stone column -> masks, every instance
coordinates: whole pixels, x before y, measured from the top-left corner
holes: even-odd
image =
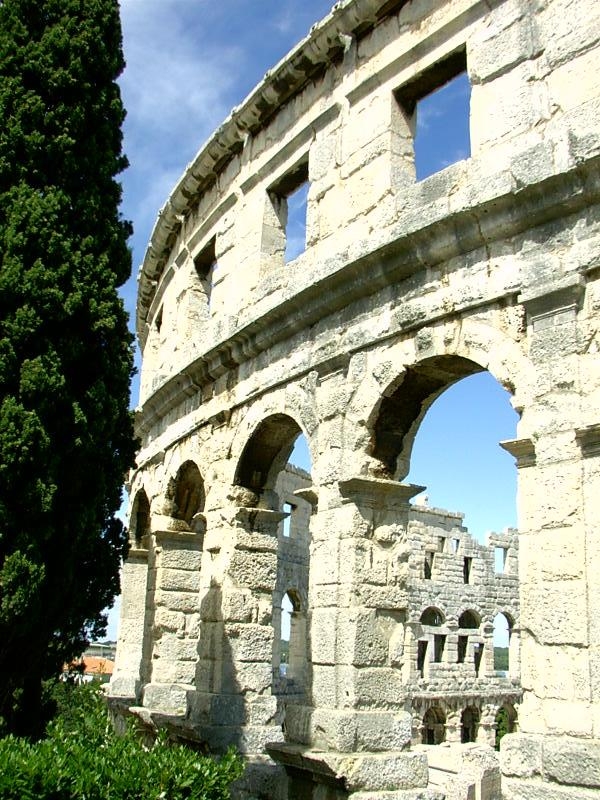
[[[600,592],[598,588],[600,485],[600,436],[597,422],[598,354],[583,344],[590,329],[582,276],[567,273],[551,283],[535,263],[537,283],[532,273],[531,286],[521,297],[527,311],[529,356],[534,366],[531,401],[522,420],[529,426],[535,446],[535,463],[519,465],[519,559],[521,607],[521,664],[524,693],[519,715],[520,733],[504,736],[501,746],[504,794],[514,800],[546,798],[587,800],[600,794],[600,669],[599,646]]]
[[[277,574],[277,533],[279,524],[286,514],[266,509],[243,506],[219,512],[225,517],[223,528],[212,530],[206,545],[215,561],[210,583],[202,588],[203,619],[199,647],[200,659],[198,667],[194,715],[202,738],[217,752],[232,744],[245,754],[262,754],[266,742],[282,738],[281,723],[276,698],[272,693],[274,632],[273,625],[273,595]]]
[[[110,683],[109,694],[111,698],[119,698],[131,705],[139,704],[143,679],[144,645],[144,637],[147,626],[147,600],[149,572],[148,567],[148,546],[136,546],[130,548],[128,556],[123,565],[121,606],[118,643],[115,664],[115,670]]]
[[[270,748],[271,755],[289,768],[304,770],[307,784],[326,770],[344,780],[349,796],[376,798],[379,792],[403,790],[402,797],[422,797],[429,778],[425,753],[408,752],[412,736],[412,717],[406,706],[402,669],[391,664],[398,662],[398,642],[397,627],[406,624],[408,544],[405,538],[410,498],[423,488],[380,479],[358,477],[339,482],[339,493],[319,491],[319,511],[312,526],[313,540],[310,580],[312,661],[312,706],[304,727],[295,719],[289,733],[314,749]]]
[[[203,516],[199,514],[194,522],[198,532],[190,530],[185,522],[170,517],[154,516],[152,537],[156,562],[156,584],[154,596],[155,613],[153,626],[150,632],[152,646],[150,682],[144,688],[143,705],[149,709],[159,709],[163,713],[184,717],[187,713],[188,695],[194,690],[199,626],[199,600],[200,578],[205,522]]]

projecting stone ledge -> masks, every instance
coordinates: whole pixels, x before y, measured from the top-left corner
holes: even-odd
[[[329,788],[328,797],[339,799],[350,798],[354,800],[443,800],[443,794],[427,788],[428,778],[428,766],[425,754],[406,751],[379,753],[356,753],[352,754],[315,750],[304,746],[279,742],[266,745],[267,753],[287,770],[289,782],[289,797],[313,797],[311,791],[316,783]]]

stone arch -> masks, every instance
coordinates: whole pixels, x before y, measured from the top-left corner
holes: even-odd
[[[453,354],[429,358],[405,369],[401,375],[386,389],[379,402],[375,413],[372,417],[370,454],[381,466],[382,472],[390,477],[404,478],[408,472],[412,447],[417,430],[428,409],[441,393],[458,380],[481,371],[483,367],[468,359]]]
[[[433,705],[425,712],[422,722],[422,743],[426,745],[438,745],[444,742],[446,737],[446,714],[441,705]]]
[[[458,627],[462,629],[478,629],[481,623],[481,618],[479,614],[471,609],[467,609],[461,613],[458,619]]]
[[[130,515],[130,541],[135,543],[138,546],[144,542],[150,531],[150,503],[145,490],[142,486],[135,494]]]
[[[420,617],[420,621],[422,625],[433,626],[437,627],[443,625],[445,621],[445,616],[441,610],[434,606],[428,606],[422,613]]]
[[[169,481],[166,495],[172,518],[185,522],[191,529],[195,517],[204,510],[205,498],[204,482],[198,467],[193,460],[187,460],[179,468],[175,477]]]
[[[483,320],[463,319],[432,325],[417,332],[412,338],[399,340],[371,355],[364,369],[364,377],[356,386],[346,414],[349,452],[356,453],[354,464],[347,466],[350,471],[402,480],[409,472],[412,447],[420,423],[431,405],[449,386],[465,377],[487,370],[513,397],[512,404],[520,415],[526,408],[532,372],[531,366],[518,341],[505,331],[497,309],[489,311]],[[398,408],[398,403],[403,394],[402,387],[411,394],[409,408]]]
[[[518,658],[518,639],[514,634],[514,617],[508,612],[504,610],[498,610],[494,616],[492,623],[495,641],[498,636],[507,637],[506,644],[502,643],[499,647],[507,647],[508,652],[506,664],[496,648],[496,640],[494,643],[494,669],[498,671],[503,671],[511,675],[516,672],[516,665]]]
[[[278,638],[279,642],[278,664],[279,674],[288,680],[293,680],[302,685],[305,683],[307,656],[306,640],[307,626],[306,601],[302,599],[300,591],[294,588],[288,588],[283,594],[281,601],[280,629]],[[289,602],[290,609],[286,609],[286,597]],[[287,655],[284,651],[284,644],[287,641]],[[286,641],[285,637],[287,631],[288,636]],[[290,627],[286,632],[286,626]]]
[[[481,710],[472,704],[463,709],[461,716],[461,742],[464,743],[473,742],[477,741],[477,738],[481,716]]]
[[[494,746],[496,750],[500,750],[500,744],[501,740],[506,733],[514,733],[517,729],[517,711],[515,707],[512,703],[504,703],[496,712],[494,723],[495,735],[495,739]]]
[[[272,489],[277,476],[287,463],[296,439],[302,432],[302,428],[291,416],[281,413],[275,413],[262,420],[255,429],[248,440],[239,459],[234,479],[234,483],[260,495],[266,489]]]

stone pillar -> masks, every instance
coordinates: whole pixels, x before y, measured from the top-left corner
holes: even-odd
[[[445,741],[449,743],[461,743],[461,709],[447,709],[446,714],[446,737]]]
[[[214,568],[210,584],[202,589],[203,616],[199,647],[200,655],[194,713],[201,736],[215,750],[220,751],[232,744],[246,755],[263,753],[265,743],[282,737],[276,697],[272,693],[274,632],[273,625],[273,595],[277,574],[277,529],[285,514],[261,508],[239,507],[232,510],[233,519],[223,529],[212,531],[207,547],[220,562],[219,568]]]
[[[341,496],[319,490],[319,511],[314,520],[310,578],[312,662],[312,707],[302,718],[298,710],[290,721],[289,734],[296,742],[303,740],[305,747],[269,747],[271,755],[290,769],[304,771],[306,787],[324,771],[342,778],[348,794],[372,798],[392,789],[404,798],[427,797],[428,769],[425,753],[408,752],[412,736],[413,719],[406,707],[402,670],[395,666],[399,654],[389,655],[397,647],[399,626],[404,627],[407,607],[406,579],[409,547],[406,538],[409,500],[423,488],[385,480],[358,477],[338,482]]]
[[[160,709],[161,713],[185,717],[187,713],[188,694],[194,690],[200,615],[199,600],[200,578],[205,522],[202,515],[197,515],[195,522],[198,532],[191,531],[185,522],[169,517],[154,516],[152,537],[156,562],[156,585],[154,595],[155,614],[153,627],[150,633],[152,645],[150,682],[144,687],[143,704],[147,709]]]
[[[121,606],[118,643],[115,664],[115,670],[110,683],[109,694],[111,698],[121,698],[131,705],[139,703],[144,671],[144,638],[147,627],[147,602],[149,571],[148,566],[148,546],[135,546],[130,548],[128,556],[123,565]]]
[[[550,284],[541,264],[535,264],[537,281],[532,274],[531,287],[520,297],[527,311],[529,355],[535,369],[531,377],[533,398],[524,416],[535,446],[535,457],[519,465],[519,549],[521,612],[521,668],[524,693],[519,715],[520,733],[504,736],[501,747],[504,795],[514,800],[546,798],[587,800],[600,794],[600,636],[600,592],[598,588],[600,484],[600,443],[597,402],[598,354],[583,344],[587,326],[583,279],[578,274],[567,274]]]

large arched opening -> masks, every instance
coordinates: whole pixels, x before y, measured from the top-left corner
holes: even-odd
[[[299,424],[291,417],[281,412],[265,417],[257,426],[244,447],[235,476],[235,483],[247,491],[244,499],[250,505],[260,510],[257,516],[250,512],[249,519],[260,519],[260,515],[269,515],[272,533],[277,536],[277,562],[272,599],[273,652],[273,692],[281,696],[301,694],[306,691],[310,680],[310,650],[307,623],[309,575],[310,523],[314,500],[312,491],[311,462],[308,442]]]

